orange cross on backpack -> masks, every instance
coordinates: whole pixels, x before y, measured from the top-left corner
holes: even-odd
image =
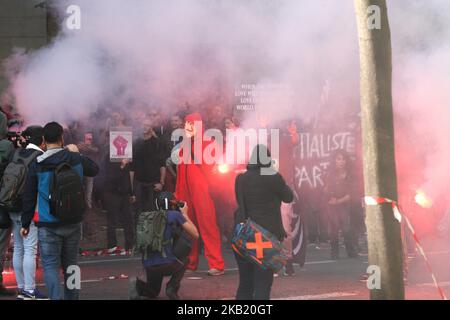
[[[256,258],[261,259],[264,257],[264,252],[263,254],[264,249],[268,249],[273,247],[271,242],[270,241],[264,242],[262,238],[262,234],[260,232],[256,232],[258,233],[255,233],[255,242],[247,242],[246,244],[246,248],[249,249],[256,249]]]

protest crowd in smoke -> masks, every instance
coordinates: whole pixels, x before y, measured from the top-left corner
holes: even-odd
[[[313,0],[307,1],[285,0],[278,1],[200,0],[160,1],[82,0],[53,1],[55,11],[64,18],[67,6],[75,4],[81,8],[82,26],[80,30],[68,30],[63,27],[59,35],[46,47],[33,52],[16,51],[4,64],[12,85],[2,99],[15,104],[28,123],[41,123],[51,120],[66,122],[85,117],[97,109],[113,107],[128,111],[130,106],[159,107],[165,114],[186,103],[201,109],[219,104],[230,112],[234,107],[235,92],[247,84],[261,85],[282,84],[289,88],[289,99],[281,104],[256,102],[256,113],[268,115],[273,122],[293,117],[331,119],[338,122],[359,108],[359,80],[358,43],[353,1]],[[447,88],[450,70],[446,64],[450,51],[450,4],[445,0],[398,0],[388,1],[393,47],[393,88],[400,198],[405,200],[420,189],[437,202],[445,194],[450,176],[450,92]],[[244,117],[250,125],[255,113],[247,112]],[[442,218],[447,208],[443,205],[438,208],[438,216]],[[274,94],[273,101],[280,101],[279,91]]]

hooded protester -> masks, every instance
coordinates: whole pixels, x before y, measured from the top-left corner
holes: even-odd
[[[11,221],[7,212],[1,209],[0,214],[0,295],[15,295],[15,292],[6,289],[3,285],[3,279],[2,275],[6,251],[8,247],[10,241],[11,227]],[[2,112],[0,112],[0,177],[3,177],[3,174],[7,166],[11,160],[14,153],[14,146],[12,142],[7,139],[8,126],[7,125],[7,119],[6,115]]]
[[[202,158],[203,154],[197,154],[195,146],[200,140],[202,147],[200,151],[203,152],[210,142],[204,140],[202,119],[200,113],[193,113],[186,116],[186,121],[185,128],[186,138],[190,140],[191,144],[183,142],[180,155],[183,159],[183,152],[190,152],[185,148],[186,144],[191,149],[190,156],[192,161],[181,161],[177,167],[176,198],[185,201],[190,209],[188,213],[190,218],[198,229],[204,245],[205,255],[209,265],[208,275],[215,276],[224,274],[224,261],[222,255],[220,233],[217,225],[215,208],[214,203],[211,197],[207,178],[210,165],[204,163]],[[195,240],[189,257],[189,262],[187,269],[192,270],[196,270],[198,265],[199,245],[197,240]]]
[[[272,168],[272,161],[270,153],[265,145],[257,145],[253,150],[246,172],[237,176],[235,184],[236,200],[240,194],[244,200],[245,212],[252,220],[273,234],[281,241],[286,237],[286,233],[284,229],[280,209],[282,202],[287,204],[293,201],[293,193],[281,175]],[[270,294],[273,281],[273,273],[272,269],[264,270],[235,253],[239,271],[239,285],[236,297],[237,300],[266,300],[270,299]],[[235,217],[235,224],[241,223],[243,210],[239,207]]]

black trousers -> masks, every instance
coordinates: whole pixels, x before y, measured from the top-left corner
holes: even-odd
[[[185,273],[187,264],[187,259],[182,263],[177,261],[171,264],[154,267],[147,267],[146,272],[147,282],[138,284],[138,293],[143,296],[151,298],[156,298],[159,294],[161,290],[162,283],[165,276],[172,276],[166,286],[166,293],[176,293],[180,290],[181,281]]]
[[[330,235],[330,241],[332,254],[339,255],[339,231],[341,231],[343,235],[344,239],[344,244],[348,255],[355,255],[355,244],[354,233],[351,227],[350,219],[351,209],[349,205],[334,205],[336,206],[329,205],[328,208],[329,219]]]
[[[134,242],[134,220],[128,195],[122,195],[108,192],[104,192],[104,206],[107,212],[107,246],[110,248],[117,246],[116,229],[121,222],[124,228],[125,244],[125,249],[127,250],[132,249]]]
[[[157,193],[154,189],[154,183],[143,183],[135,180],[134,190],[137,202],[136,205],[136,215],[140,214],[141,212],[152,211],[156,210],[155,199]]]
[[[245,260],[235,252],[234,253],[238,265],[239,273],[239,286],[236,295],[236,300],[270,300],[270,295],[271,289],[273,282],[273,270],[264,270],[249,261]]]

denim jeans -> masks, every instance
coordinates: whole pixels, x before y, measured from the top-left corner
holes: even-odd
[[[286,233],[286,237],[283,241],[283,246],[284,252],[287,256],[289,260],[293,258],[293,240],[294,234],[293,236],[292,220],[294,215],[293,208],[293,203],[283,203],[282,201],[280,209],[283,227]]]
[[[270,295],[271,289],[273,282],[273,270],[264,270],[253,263],[246,260],[234,252],[235,257],[238,265],[239,273],[239,286],[236,295],[236,300],[270,300]]]
[[[69,288],[67,280],[71,274],[66,272],[67,268],[78,264],[79,245],[81,234],[81,223],[75,224],[52,227],[40,227],[38,230],[38,237],[46,287],[47,287],[49,298],[52,300],[58,300],[62,299],[62,294],[60,284],[60,272],[63,271],[64,277],[64,300],[77,300],[79,297],[79,290],[75,288]]]
[[[85,192],[85,197],[87,209],[92,209],[93,202],[92,199],[94,183],[94,178],[92,177],[84,177],[83,182],[84,182]]]
[[[33,222],[31,223],[27,237],[23,238],[20,233],[22,227],[21,218],[21,213],[9,213],[12,223],[12,228],[14,243],[13,264],[17,285],[19,289],[24,289],[28,291],[35,290],[36,261],[37,249],[37,241],[38,231]]]
[[[83,180],[85,196],[86,208],[83,219],[82,236],[85,237],[85,235],[90,235],[94,233],[94,230],[92,230],[93,210],[93,198],[94,178],[92,177],[84,177]]]

